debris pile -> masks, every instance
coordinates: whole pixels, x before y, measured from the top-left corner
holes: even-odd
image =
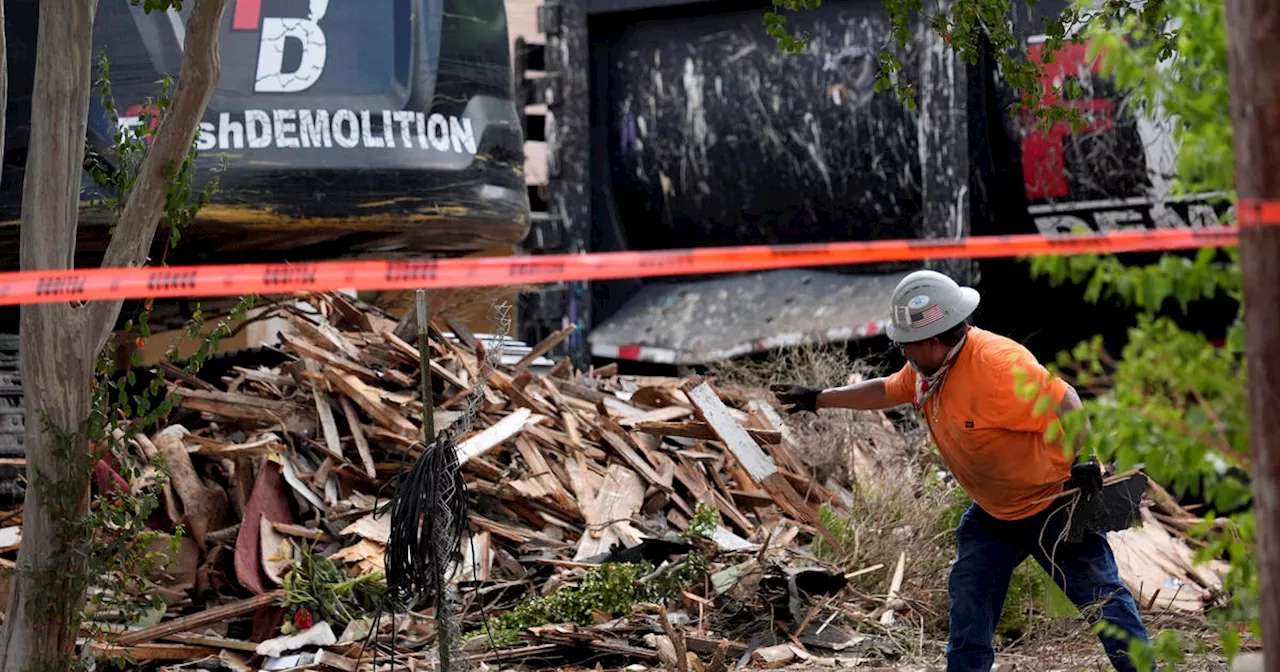
[[[848,567],[829,561],[862,542],[831,525],[856,502],[850,489],[812,468],[768,393],[702,379],[618,376],[615,367],[577,373],[567,360],[552,363],[544,355],[574,331],[568,327],[517,356],[502,356],[503,341],[479,337],[445,315],[428,325],[434,426],[454,436],[469,500],[469,529],[455,581],[463,642],[454,662],[562,666],[606,659],[674,670],[726,670],[734,667],[781,667],[794,660],[836,656],[866,661],[891,659],[904,651],[892,632],[902,622],[913,640],[925,606],[912,597],[907,550],[873,567]],[[171,562],[151,579],[165,605],[127,628],[106,612],[89,615],[107,635],[88,643],[94,655],[173,663],[203,659],[205,669],[434,670],[437,615],[432,604],[393,604],[384,581],[391,514],[385,508],[398,476],[410,468],[424,447],[414,311],[400,321],[338,293],[292,297],[272,308],[289,320],[279,346],[206,370],[198,379],[167,367],[176,407],[162,430],[135,442],[139,457],[165,466],[169,479],[152,527],[179,544],[157,543]],[[1180,526],[1195,518],[1166,496],[1144,515],[1144,526],[1111,535],[1126,580],[1149,608],[1173,599],[1172,582],[1193,586],[1169,606],[1190,611],[1221,581],[1208,569],[1193,569]],[[905,448],[882,417],[861,451],[902,454]],[[94,482],[111,487],[123,477],[104,462]],[[873,575],[880,589],[865,593],[854,584]]]

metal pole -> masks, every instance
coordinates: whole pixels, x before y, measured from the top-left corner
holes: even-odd
[[[1280,79],[1273,67],[1280,59],[1280,4],[1272,0],[1229,0],[1226,4],[1228,62],[1240,232],[1239,241],[1245,309],[1245,320],[1250,437],[1255,469],[1253,482],[1258,536],[1257,547],[1263,639],[1271,650],[1265,653],[1264,668],[1270,672],[1280,672],[1280,578],[1280,413],[1275,413],[1280,396],[1280,266],[1275,261],[1280,258],[1280,116]]]
[[[416,293],[416,314],[418,325],[418,347],[420,354],[420,376],[421,398],[423,406],[423,440],[424,446],[430,444],[435,435],[434,418],[434,406],[428,337],[427,299],[425,290],[419,289]]]
[[[448,534],[451,515],[449,497],[466,495],[450,489],[451,473],[431,473],[426,478],[437,480],[437,486],[431,489],[436,499],[429,510],[433,520],[431,521],[432,569],[437,590],[435,596],[435,618],[437,626],[437,652],[440,672],[453,672],[452,654],[459,640],[446,569],[449,547]],[[418,346],[420,354],[420,378],[423,409],[423,435],[424,453],[420,459],[430,459],[428,451],[454,449],[450,442],[435,445],[434,406],[428,335],[428,314],[425,290],[416,290],[416,314],[418,325]]]

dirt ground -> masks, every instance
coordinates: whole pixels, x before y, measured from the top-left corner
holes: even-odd
[[[1085,632],[1066,637],[1059,643],[1030,643],[1014,647],[1010,650],[999,653],[992,672],[1102,672],[1113,671],[1097,639]],[[855,669],[867,672],[945,672],[946,666],[944,654],[940,644],[935,643],[936,653],[921,656],[890,666],[851,656],[827,656],[815,650],[809,660],[799,660],[782,668],[773,668],[786,672],[821,672],[843,669]],[[1176,667],[1179,672],[1224,672],[1230,669],[1223,655],[1215,651],[1207,654],[1188,654],[1186,662]],[[745,669],[765,669],[754,662]],[[1195,633],[1183,633],[1191,637]]]

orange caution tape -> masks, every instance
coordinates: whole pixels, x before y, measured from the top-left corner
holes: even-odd
[[[1280,202],[1254,199],[1238,199],[1236,209],[1240,228],[1250,228],[1280,225]]]
[[[122,299],[266,294],[343,289],[382,290],[507,285],[753,271],[786,268],[951,258],[988,258],[1063,254],[1149,252],[1237,245],[1239,232],[1232,226],[1195,229],[1130,230],[1102,234],[985,236],[954,240],[898,240],[767,246],[743,246],[651,251],[403,261],[334,261],[299,263],[84,269],[69,271],[35,271],[0,273],[0,305]]]

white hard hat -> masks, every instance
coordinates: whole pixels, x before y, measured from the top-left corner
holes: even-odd
[[[894,290],[891,300],[891,320],[887,330],[888,337],[897,343],[908,343],[922,341],[942,334],[956,326],[972,315],[979,303],[980,296],[976,289],[960,286],[948,276],[931,270],[922,270],[911,273],[902,279]]]

